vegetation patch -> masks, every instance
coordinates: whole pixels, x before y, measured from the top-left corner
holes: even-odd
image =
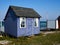
[[[6,36],[0,37],[0,40],[4,40],[13,41],[7,45],[59,45],[60,43],[60,33],[54,32],[56,33],[47,34],[46,36],[42,36],[45,34],[41,34],[30,37],[23,37],[15,38],[7,36],[5,37]],[[29,38],[29,39],[28,40],[28,38]]]

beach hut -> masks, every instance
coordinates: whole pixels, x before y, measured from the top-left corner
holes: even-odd
[[[41,17],[34,9],[30,8],[23,7],[13,6],[9,6],[7,13],[4,19],[4,21],[5,33],[15,37],[26,36],[30,36],[35,34],[39,34],[40,32],[40,17]]]
[[[0,21],[0,34],[4,33],[4,21]]]
[[[54,20],[47,20],[47,29],[50,30],[55,30],[56,28],[56,21]]]
[[[56,29],[60,29],[60,16],[58,16],[56,20]]]
[[[40,30],[42,31],[46,31],[47,27],[47,21],[40,21]]]
[[[43,31],[55,30],[56,28],[56,21],[54,20],[49,20],[45,21],[40,21],[40,30]]]

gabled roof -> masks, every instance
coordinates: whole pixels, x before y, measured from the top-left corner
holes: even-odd
[[[39,19],[40,16],[34,9],[30,8],[21,7],[15,6],[10,6],[16,14],[16,16],[25,17],[38,17]]]
[[[60,16],[59,15],[57,19],[60,20]]]
[[[21,17],[25,17],[36,18],[40,18],[41,17],[34,9],[30,8],[21,7],[15,6],[9,6],[9,7],[8,11],[11,9],[13,10],[16,16]],[[6,16],[5,17],[6,19]],[[8,13],[8,12],[7,12],[7,13]]]

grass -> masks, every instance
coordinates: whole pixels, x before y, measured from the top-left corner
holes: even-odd
[[[6,36],[0,37],[0,40],[8,40],[12,41],[12,43],[7,45],[56,45],[60,44],[60,33],[54,33],[52,34],[48,34],[45,36],[42,35],[44,34],[39,34],[39,35],[28,38],[29,37],[22,37],[16,38],[12,38],[8,36],[4,37]]]

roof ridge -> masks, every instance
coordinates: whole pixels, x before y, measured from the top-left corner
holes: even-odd
[[[8,7],[12,7],[21,8],[30,9],[34,9],[33,8],[25,7],[19,6],[15,6],[11,5]]]

